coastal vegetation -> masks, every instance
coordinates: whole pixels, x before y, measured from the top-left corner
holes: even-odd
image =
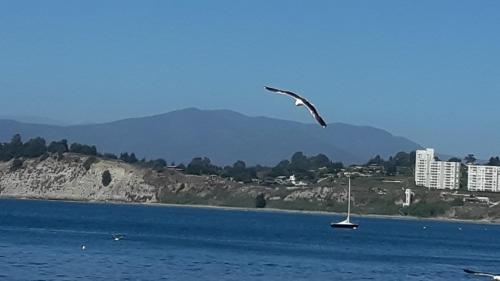
[[[94,156],[90,156],[92,157],[88,157],[83,164],[84,167],[87,171],[91,168],[92,164],[97,163],[99,160]]]
[[[255,207],[258,208],[265,208],[266,204],[265,195],[263,193],[259,193],[256,197],[255,202]]]
[[[324,153],[313,156],[307,156],[300,152],[295,152],[290,159],[280,161],[277,165],[269,167],[258,165],[248,167],[243,160],[236,161],[233,165],[221,166],[214,165],[208,157],[195,157],[185,168],[183,164],[177,165],[180,169],[184,169],[187,174],[198,175],[216,175],[226,178],[230,178],[239,182],[250,183],[256,180],[262,184],[269,184],[275,177],[289,177],[294,175],[298,181],[302,180],[314,182],[328,175],[335,174],[345,168],[342,162],[330,160]],[[23,143],[20,135],[16,133],[9,142],[0,144],[0,161],[8,161],[12,159],[40,157],[47,153],[55,153],[59,155],[68,152],[101,157],[108,159],[118,159],[128,163],[140,165],[147,168],[151,168],[158,171],[168,166],[165,159],[139,160],[133,152],[123,152],[118,156],[112,153],[99,153],[96,146],[76,143],[69,144],[67,140],[52,141],[47,145],[45,140],[39,137],[31,139]],[[411,156],[407,153],[401,152],[385,161],[378,155],[367,164],[381,164],[388,174],[397,174],[400,167],[411,167]],[[90,159],[86,166],[88,167],[94,159]],[[400,169],[409,173],[410,169]]]
[[[306,180],[315,181],[325,175],[339,172],[344,167],[342,163],[331,161],[327,156],[320,154],[315,156],[307,157],[301,152],[297,152],[291,156],[291,160],[283,160],[273,167],[267,167],[259,165],[247,167],[245,162],[241,160],[236,161],[232,166],[219,167],[211,163],[210,159],[206,157],[196,157],[186,166],[186,173],[196,175],[217,175],[226,178],[230,178],[238,182],[249,183],[256,181],[260,183],[265,183],[272,179],[280,176],[285,177],[295,176],[297,180]]]
[[[46,140],[40,137],[33,138],[23,143],[21,136],[17,134],[12,137],[10,142],[0,143],[0,161],[8,161],[15,159],[13,163],[15,169],[22,167],[22,158],[36,158],[41,157],[42,159],[47,157],[49,152],[55,154],[60,158],[62,154],[67,152],[90,156],[83,164],[86,170],[90,169],[91,165],[99,161],[98,157],[108,159],[118,159],[127,163],[136,164],[146,167],[158,170],[167,166],[167,162],[163,159],[156,159],[147,161],[146,159],[138,160],[133,152],[129,154],[128,152],[121,153],[119,157],[111,153],[99,153],[96,146],[77,143],[73,143],[69,146],[67,140],[63,139],[59,141],[53,141],[48,145],[46,144]]]
[[[76,143],[69,144],[67,140],[52,141],[48,144],[43,138],[34,138],[24,142],[19,135],[14,135],[9,143],[0,143],[0,161],[5,168],[0,173],[0,179],[12,176],[12,180],[34,178],[33,184],[27,192],[35,190],[39,184],[43,184],[40,195],[54,187],[54,194],[61,194],[61,186],[65,184],[64,177],[71,181],[83,176],[82,183],[93,182],[93,188],[109,187],[104,192],[119,192],[124,184],[129,187],[123,197],[133,202],[143,202],[148,199],[154,202],[184,204],[200,204],[254,208],[273,208],[322,211],[344,212],[346,208],[346,173],[351,174],[353,186],[353,213],[413,216],[422,217],[444,217],[452,215],[458,218],[471,218],[500,217],[500,208],[490,207],[480,202],[466,201],[464,196],[474,196],[465,190],[459,195],[442,195],[449,192],[428,189],[415,186],[413,178],[415,153],[400,152],[386,160],[377,154],[362,165],[345,166],[340,162],[332,160],[322,154],[310,156],[297,152],[273,166],[247,166],[243,160],[236,161],[233,165],[217,166],[207,157],[196,157],[186,165],[168,165],[165,159],[139,160],[134,152],[124,152],[119,155],[99,152],[96,146]],[[410,206],[402,207],[405,188],[411,188],[415,194]],[[44,165],[52,165],[54,173],[49,176],[43,174],[44,181],[40,181],[38,169],[43,169]],[[144,185],[143,190],[152,190],[137,195],[134,187],[139,184]],[[493,203],[500,201],[500,194],[487,194]],[[144,174],[132,182],[125,178],[135,173]],[[499,165],[497,156],[490,158],[488,165]],[[94,191],[73,193],[94,196],[101,193]],[[120,172],[115,167],[126,167],[127,173]],[[473,161],[474,155],[467,155],[467,161]],[[12,185],[21,187],[26,183]],[[456,162],[466,162],[456,158]],[[59,173],[65,169],[64,176]],[[54,177],[52,181],[46,178]]]
[[[407,176],[414,176],[415,151],[409,152],[399,152],[385,160],[378,154],[362,165],[352,165],[346,168],[342,162],[330,160],[325,154],[319,154],[312,156],[307,156],[300,152],[294,153],[289,160],[285,159],[271,167],[258,165],[248,167],[242,159],[237,161],[232,165],[220,166],[214,165],[208,157],[195,157],[185,167],[184,164],[173,165],[188,174],[195,175],[215,175],[225,178],[229,178],[235,181],[246,183],[256,182],[266,185],[270,184],[272,179],[279,177],[289,177],[293,175],[297,181],[316,182],[325,177],[335,175],[342,171],[350,170],[354,167],[379,167],[379,175],[388,176],[402,175]],[[139,160],[134,152],[123,152],[118,156],[112,153],[99,153],[95,145],[91,145],[76,143],[69,145],[66,139],[51,142],[47,145],[45,139],[39,137],[33,138],[23,143],[20,134],[15,134],[8,143],[0,143],[0,161],[8,161],[12,159],[47,157],[47,153],[61,154],[68,152],[91,156],[85,163],[86,170],[94,163],[99,160],[95,157],[110,159],[117,159],[131,164],[135,164],[158,171],[160,171],[168,166],[167,161],[161,158],[148,160],[144,159]],[[473,154],[469,154],[464,157],[463,162],[460,158],[454,157],[448,161],[472,163],[478,161]],[[492,156],[486,165],[500,166],[500,157]],[[462,168],[466,171],[465,164]]]
[[[101,179],[103,186],[107,186],[111,183],[112,179],[111,172],[110,174],[109,170],[105,170],[102,175],[102,181]]]

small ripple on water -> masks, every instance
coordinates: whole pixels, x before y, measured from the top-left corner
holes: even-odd
[[[276,267],[280,265],[273,263],[264,263],[261,265],[269,267]]]
[[[27,263],[28,265],[41,266],[48,265],[48,263],[42,262],[29,262]]]
[[[19,263],[11,263],[12,266],[16,268],[28,268],[28,265]]]

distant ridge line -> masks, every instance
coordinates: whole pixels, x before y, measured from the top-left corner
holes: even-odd
[[[0,141],[7,142],[15,133],[20,133],[24,140],[40,136],[48,141],[66,139],[70,142],[76,142],[95,145],[102,151],[115,153],[128,152],[135,152],[138,157],[145,157],[149,159],[163,158],[170,162],[187,163],[194,157],[201,156],[209,157],[213,163],[220,165],[229,165],[241,159],[250,165],[254,164],[273,165],[284,159],[288,159],[294,152],[301,151],[308,155],[323,153],[334,161],[340,161],[345,164],[364,163],[373,156],[380,155],[386,158],[400,151],[409,152],[422,147],[409,139],[393,135],[385,130],[373,127],[353,125],[342,123],[329,123],[327,128],[322,128],[313,123],[305,123],[262,116],[252,117],[233,111],[224,109],[210,110],[203,110],[195,108],[186,108],[152,116],[128,118],[104,123],[61,126],[56,125],[34,124],[12,121],[0,120]]]

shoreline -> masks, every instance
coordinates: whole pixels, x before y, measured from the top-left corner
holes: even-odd
[[[266,208],[252,208],[244,207],[222,206],[195,204],[179,204],[165,203],[137,202],[115,201],[80,200],[66,199],[57,199],[29,197],[4,196],[0,195],[0,200],[22,200],[45,201],[55,201],[88,204],[105,204],[128,205],[133,205],[157,207],[193,208],[206,209],[211,209],[233,211],[260,212],[280,213],[303,214],[330,216],[345,216],[347,213],[342,213],[323,211],[297,210],[288,209]],[[492,225],[500,225],[500,220],[476,220],[458,219],[442,217],[422,217],[408,216],[390,215],[368,214],[351,214],[351,217],[358,218],[388,219],[395,220],[424,221],[447,222]]]

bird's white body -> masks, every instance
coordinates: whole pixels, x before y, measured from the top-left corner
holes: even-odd
[[[295,100],[295,105],[298,106],[304,106],[304,102],[303,104],[302,100],[298,99]]]

